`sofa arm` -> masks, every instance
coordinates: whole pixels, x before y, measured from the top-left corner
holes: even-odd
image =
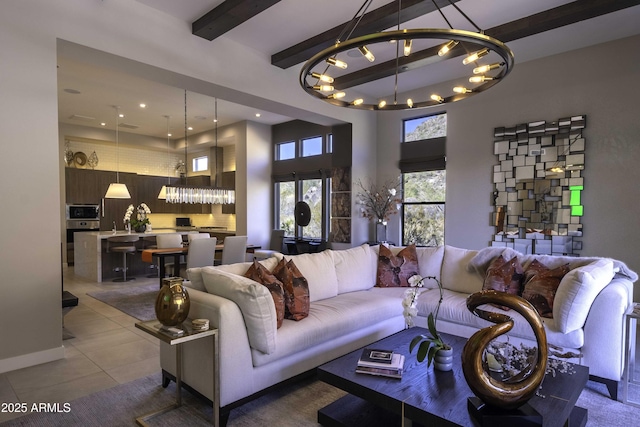
[[[189,289],[190,305],[189,318],[209,318],[211,327],[218,328],[220,391],[220,407],[226,405],[252,393],[254,388],[252,374],[253,368],[250,347],[243,317],[239,308],[235,303],[222,297],[193,289]],[[210,399],[212,399],[212,386],[213,358],[211,342],[207,340],[197,340],[184,344],[183,349],[183,381]],[[161,368],[175,375],[175,351],[167,344],[161,343]]]
[[[623,373],[624,361],[624,317],[632,300],[633,284],[627,278],[617,277],[612,280],[597,296],[591,307],[584,326],[585,343],[582,349],[583,355],[583,364],[590,367],[590,375],[612,380],[619,381]]]

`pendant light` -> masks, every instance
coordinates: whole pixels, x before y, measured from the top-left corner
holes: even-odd
[[[166,196],[167,186],[170,185],[170,128],[170,116],[168,115],[164,117],[166,117],[167,121],[167,185],[163,185],[158,195],[158,199],[162,200],[166,200]]]
[[[187,173],[185,173],[184,185],[176,186],[166,185],[166,203],[205,204],[231,204],[235,203],[235,191],[222,189],[215,187],[197,187],[188,185],[186,179]],[[187,148],[188,144],[187,131],[187,93],[185,89],[185,163],[186,171],[188,171],[187,160]],[[215,142],[217,150],[217,100],[216,98],[215,111]],[[216,176],[217,174],[217,158],[216,160]],[[217,183],[217,175],[213,182]]]
[[[116,177],[116,182],[110,184],[106,193],[104,197],[112,199],[130,199],[131,197],[129,191],[127,187],[124,183],[119,183],[119,129],[118,131],[119,123],[119,119],[120,115],[118,106],[114,106],[116,113],[115,131],[116,145],[116,160],[117,164]]]

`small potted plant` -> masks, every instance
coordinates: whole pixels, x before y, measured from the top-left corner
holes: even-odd
[[[413,303],[419,294],[418,289],[424,285],[424,281],[428,279],[433,280],[437,283],[439,291],[439,299],[436,307],[435,314],[433,312],[429,313],[427,320],[427,327],[429,335],[420,334],[413,338],[410,344],[410,353],[417,345],[417,361],[422,362],[427,358],[427,368],[435,361],[435,368],[439,370],[446,371],[451,370],[452,366],[452,350],[451,346],[444,342],[437,330],[437,322],[439,310],[443,299],[443,288],[441,283],[436,277],[432,276],[421,277],[420,275],[414,275],[409,279],[409,283],[413,289]]]

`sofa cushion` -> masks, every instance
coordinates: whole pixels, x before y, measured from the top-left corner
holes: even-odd
[[[287,261],[283,258],[274,269],[273,273],[283,284],[285,296],[285,318],[298,321],[308,316],[310,306],[309,297],[309,287],[308,282],[295,265],[294,260]]]
[[[277,328],[280,328],[284,319],[285,313],[285,294],[282,282],[261,264],[256,259],[243,276],[258,282],[267,287],[273,299],[276,314]]]
[[[525,271],[524,286],[522,297],[531,303],[536,309],[541,317],[553,318],[553,309],[556,292],[562,279],[569,270],[568,264],[564,264],[552,269],[549,268],[537,260],[533,260]]]
[[[264,354],[252,349],[253,366],[261,366],[271,362],[283,360],[287,356],[309,350],[318,345],[360,330],[368,328],[379,323],[387,322],[394,318],[398,319],[399,330],[404,323],[402,316],[401,294],[397,297],[391,297],[383,292],[371,292],[375,289],[381,291],[401,289],[389,289],[374,288],[367,290],[340,294],[333,298],[325,299],[311,304],[309,316],[300,322],[285,320],[282,327],[277,331],[277,350],[271,354]]]
[[[474,272],[467,269],[467,266],[472,259],[479,251],[463,249],[447,245],[445,245],[441,276],[441,281],[444,288],[454,291],[470,294],[482,290],[483,278]]]
[[[328,250],[317,253],[296,255],[292,256],[286,256],[287,261],[293,259],[296,266],[302,275],[306,278],[309,288],[309,294],[310,302],[318,301],[338,295],[338,283],[332,255]]]
[[[514,295],[521,295],[521,287],[523,275],[523,270],[516,255],[507,261],[502,255],[493,260],[489,266],[483,284],[482,290],[494,290],[500,292],[505,292]],[[491,304],[502,309],[508,311],[509,307]]]
[[[583,327],[592,304],[597,296],[611,280],[614,276],[613,262],[609,259],[601,259],[585,266],[574,269],[567,273],[562,279],[558,287],[553,308],[553,315],[556,326],[561,332],[566,333]]]
[[[395,256],[390,249],[383,245],[380,245],[379,250],[377,271],[376,286],[381,287],[409,287],[408,279],[413,276],[419,274],[419,269],[416,249],[415,245],[410,245],[400,250]]]
[[[243,275],[248,270],[252,263],[250,262],[242,262],[244,263],[239,263],[215,266],[211,266],[190,268],[187,271],[187,277],[191,282],[190,287],[201,291],[206,291],[201,273],[203,269],[216,269],[220,271],[224,271],[239,275]],[[277,265],[279,258],[274,256],[260,261],[258,261],[270,271]]]
[[[202,270],[202,276],[208,293],[217,295],[235,302],[241,310],[247,331],[250,346],[258,351],[269,354],[275,351],[277,330],[275,306],[269,290],[263,285],[245,277],[211,268]]]
[[[371,267],[372,261],[371,251],[368,243],[363,245],[345,250],[333,250],[329,252],[333,255],[338,284],[338,294],[369,289],[375,285],[375,277],[372,273],[373,271]]]

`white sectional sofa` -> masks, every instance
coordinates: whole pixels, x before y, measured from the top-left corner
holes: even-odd
[[[406,288],[375,288],[378,248],[365,245],[342,251],[328,250],[320,253],[289,256],[309,283],[310,308],[308,317],[298,321],[286,320],[278,330],[273,300],[266,287],[242,276],[252,263],[189,269],[191,308],[189,318],[208,318],[219,331],[219,359],[221,424],[225,424],[231,410],[281,382],[311,371],[321,364],[401,330],[406,326],[401,302]],[[619,261],[593,258],[570,258],[521,255],[524,264],[536,258],[552,267],[568,261],[572,270],[562,281],[557,293],[553,319],[544,319],[549,343],[560,353],[572,352],[581,355],[571,360],[589,366],[592,377],[607,384],[614,399],[623,368],[624,314],[631,303],[633,283],[638,276]],[[465,302],[467,295],[482,289],[484,271],[492,258],[499,255],[505,249],[491,248],[478,251],[443,246],[435,248],[417,248],[419,272],[422,276],[435,276],[442,282],[445,292],[438,322],[439,331],[467,337],[478,329],[490,325],[468,311]],[[183,382],[212,400],[212,351],[210,345],[198,339],[183,348]],[[419,299],[417,325],[424,326],[438,299],[438,289],[424,290]],[[175,350],[161,343],[161,364],[165,383],[175,375]],[[509,338],[532,345],[533,333],[516,312],[510,311],[517,324]],[[277,257],[260,262],[271,271],[278,262]],[[391,248],[396,253],[402,248]]]

